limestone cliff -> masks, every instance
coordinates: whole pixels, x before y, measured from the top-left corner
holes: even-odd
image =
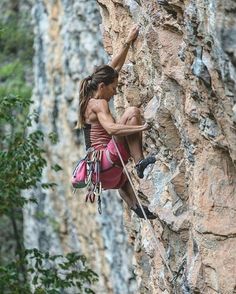
[[[180,1],[176,0],[154,1],[117,1],[99,0],[104,27],[104,44],[109,55],[116,51],[127,30],[135,23],[140,24],[140,35],[129,55],[128,61],[120,79],[120,94],[116,101],[117,110],[123,111],[123,105],[136,105],[142,108],[145,116],[152,124],[152,129],[145,134],[145,142],[146,152],[157,153],[158,162],[141,183],[139,187],[148,197],[151,209],[159,215],[159,221],[153,221],[156,234],[162,244],[166,259],[175,278],[172,282],[168,281],[168,273],[159,254],[154,251],[151,233],[147,231],[147,226],[144,222],[136,231],[135,243],[141,243],[136,252],[140,282],[139,288],[141,293],[228,293],[233,293],[236,289],[236,239],[236,229],[235,225],[236,215],[236,174],[235,165],[236,161],[235,88],[235,60],[236,56],[235,45],[236,38],[235,29],[235,1]]]
[[[60,142],[53,146],[48,140],[47,153],[49,162],[61,164],[63,171],[53,175],[50,169],[45,171],[44,179],[57,181],[58,187],[53,191],[37,191],[41,207],[28,209],[25,214],[25,232],[26,243],[57,251],[80,250],[91,257],[91,261],[101,278],[95,293],[235,293],[236,289],[236,134],[236,99],[235,95],[236,67],[236,6],[235,1],[203,0],[188,1],[180,0],[142,0],[54,1],[43,1],[37,0],[33,11],[35,31],[35,88],[34,95],[35,105],[39,112],[39,125],[47,134],[55,130]],[[82,137],[73,131],[78,101],[77,82],[92,71],[93,66],[107,61],[103,46],[110,57],[116,52],[134,23],[141,25],[139,37],[131,49],[119,81],[119,92],[115,100],[116,115],[121,114],[127,105],[136,105],[142,109],[145,119],[152,123],[152,129],[144,134],[145,153],[155,153],[158,161],[145,175],[145,180],[138,181],[132,172],[137,189],[143,192],[143,198],[150,203],[150,209],[158,214],[158,220],[152,221],[158,242],[174,278],[172,278],[155,246],[152,235],[145,221],[140,221],[128,211],[124,211],[124,224],[121,204],[114,192],[103,196],[104,213],[99,217],[94,206],[84,203],[82,195],[72,195],[69,181],[72,167],[76,160],[83,152],[81,145]],[[137,289],[132,274],[133,269],[136,277]]]

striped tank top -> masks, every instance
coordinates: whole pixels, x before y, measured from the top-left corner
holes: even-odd
[[[84,134],[86,149],[87,150],[92,147],[93,147],[98,150],[99,149],[101,149],[108,144],[111,139],[112,138],[100,124],[85,124],[84,127]]]

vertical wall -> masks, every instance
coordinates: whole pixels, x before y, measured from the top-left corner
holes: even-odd
[[[145,118],[152,123],[152,129],[144,135],[144,145],[146,153],[153,153],[157,155],[157,162],[153,168],[147,172],[145,179],[135,183],[137,188],[145,194],[150,203],[150,209],[158,214],[158,220],[153,221],[155,232],[166,260],[174,276],[173,281],[160,255],[154,250],[155,244],[145,222],[138,224],[132,219],[130,232],[133,236],[139,287],[139,293],[234,293],[236,289],[235,273],[236,269],[236,231],[235,227],[236,213],[236,108],[235,86],[236,76],[235,50],[236,32],[235,1],[218,1],[138,0],[99,0],[104,28],[103,36],[106,51],[112,55],[124,40],[133,23],[140,24],[140,36],[129,53],[129,57],[120,77],[119,88],[120,92],[115,101],[117,113],[121,113],[127,105],[139,106],[143,111]]]
[[[85,190],[73,196],[70,181],[72,170],[77,160],[84,155],[83,138],[82,134],[73,130],[77,118],[78,96],[78,84],[80,80],[92,72],[95,65],[106,63],[107,58],[103,48],[100,26],[101,20],[96,0],[82,1],[68,1],[64,0],[50,1],[36,0],[32,12],[35,37],[35,45],[34,74],[35,80],[34,93],[32,98],[34,102],[33,109],[38,112],[38,123],[35,127],[41,129],[46,136],[44,144],[48,166],[43,175],[43,182],[54,182],[58,185],[52,190],[37,190],[30,192],[38,198],[38,205],[30,205],[25,209],[24,216],[25,246],[30,248],[37,247],[42,250],[48,250],[52,253],[79,251],[88,258],[89,266],[99,274],[99,281],[95,288],[95,293],[134,293],[135,289],[131,263],[133,252],[127,241],[127,235],[124,228],[122,213],[122,203],[115,191],[103,194],[103,215],[98,214],[96,204],[85,203]],[[59,163],[63,170],[56,172],[52,167]],[[53,137],[59,138],[56,144],[49,139],[54,131]]]

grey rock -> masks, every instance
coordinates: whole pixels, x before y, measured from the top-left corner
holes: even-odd
[[[203,81],[205,85],[209,88],[211,88],[211,79],[210,74],[208,70],[206,65],[203,63],[202,58],[203,48],[202,46],[198,46],[195,50],[195,56],[196,56],[192,65],[192,70],[193,74]]]

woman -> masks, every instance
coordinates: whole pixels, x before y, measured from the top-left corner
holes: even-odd
[[[118,54],[114,57],[109,65],[104,65],[97,68],[92,75],[82,80],[80,87],[79,118],[78,126],[84,129],[86,148],[94,147],[97,150],[103,150],[101,161],[101,176],[103,175],[102,171],[105,170],[107,174],[101,180],[103,188],[108,189],[118,189],[121,196],[132,210],[140,217],[144,218],[142,211],[137,202],[135,195],[129,182],[124,172],[112,138],[113,137],[115,141],[124,162],[127,163],[129,158],[132,157],[136,165],[135,166],[139,178],[143,178],[143,172],[147,165],[155,162],[155,157],[150,157],[144,158],[142,147],[142,132],[149,129],[148,123],[142,124],[141,114],[138,108],[134,107],[127,108],[121,118],[116,123],[111,113],[108,104],[112,96],[116,95],[116,90],[118,82],[118,74],[124,63],[131,43],[134,42],[138,35],[138,28],[136,25],[130,32],[126,41]],[[142,206],[149,220],[157,217],[150,212],[146,206]]]

